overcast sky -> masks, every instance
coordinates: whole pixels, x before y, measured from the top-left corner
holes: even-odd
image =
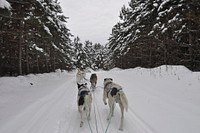
[[[111,33],[112,28],[119,20],[119,14],[122,6],[125,5],[127,6],[130,0],[59,0],[61,4],[65,16],[69,17],[67,25],[71,32],[74,36],[79,36],[81,40],[81,42],[86,42],[84,41],[89,40],[95,43],[99,43],[104,44],[108,42],[108,39]]]

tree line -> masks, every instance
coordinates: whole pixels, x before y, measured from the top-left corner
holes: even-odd
[[[78,68],[107,69],[115,67],[123,68],[146,67],[148,68],[155,67],[162,65],[183,65],[194,71],[200,71],[200,0],[183,0],[179,1],[169,0],[147,0],[143,1],[139,0],[130,0],[128,7],[124,6],[121,9],[119,17],[120,21],[113,26],[107,45],[102,45],[98,43],[93,43],[88,40],[82,43],[79,37],[74,37],[66,25],[68,17],[64,16],[60,4],[57,0],[6,0],[12,5],[10,9],[0,7],[0,76],[9,75],[20,75],[32,73],[37,73],[52,72],[58,69],[64,69],[69,71]]]
[[[94,70],[101,69],[108,70],[110,66],[106,64],[109,64],[109,59],[108,61],[109,56],[109,52],[107,47],[99,43],[97,43],[93,44],[92,42],[88,40],[83,43],[81,42],[79,37],[76,37],[72,43],[74,51],[73,59],[74,63],[74,67],[75,65],[77,69],[78,68],[84,69],[88,67]]]
[[[140,66],[149,68],[158,66],[163,65],[183,65],[194,71],[200,71],[200,0],[183,0],[179,1],[169,0],[131,0],[128,7],[123,6],[120,12],[120,20],[117,24],[113,26],[112,33],[109,39],[108,47],[113,58],[113,65],[120,68],[131,68]]]
[[[10,9],[4,8],[0,8],[0,76],[9,75],[20,75],[32,73],[38,73],[51,72],[57,69],[64,69],[69,71],[78,67],[90,67],[95,69],[103,67],[102,62],[104,61],[101,57],[103,53],[101,49],[104,47],[100,44],[94,44],[88,40],[83,45],[78,37],[72,40],[73,36],[70,31],[66,26],[67,21],[67,17],[63,15],[62,9],[58,0],[7,0],[11,7]],[[87,59],[87,61],[81,56],[88,56],[91,60]],[[96,52],[92,49],[94,48]]]

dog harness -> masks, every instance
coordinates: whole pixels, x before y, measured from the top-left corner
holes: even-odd
[[[118,89],[114,87],[115,88],[111,88],[110,93],[112,97],[116,95],[121,89],[122,91],[122,88]]]
[[[83,97],[86,95],[87,95],[91,92],[89,91],[88,91],[84,90],[86,91],[81,91],[78,95],[78,96]]]
[[[85,90],[81,91],[78,95],[79,97],[78,104],[79,106],[84,104],[85,100],[84,102],[84,97],[87,95],[89,95],[90,91]]]
[[[122,90],[122,88],[118,89],[114,87],[113,88],[112,87],[110,91],[109,91],[111,96],[114,97],[116,103],[118,103],[120,99],[120,93],[118,93],[118,92]],[[117,92],[118,94],[117,96]]]

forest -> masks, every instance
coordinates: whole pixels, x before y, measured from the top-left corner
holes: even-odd
[[[8,75],[12,76],[23,75],[31,73],[37,73],[52,72],[57,69],[72,70],[77,68],[90,68],[94,70],[101,69],[107,70],[116,67],[124,69],[129,68],[141,67],[150,68],[162,65],[183,65],[193,71],[200,71],[200,0],[182,0],[178,1],[170,0],[130,0],[128,7],[124,6],[123,5],[119,14],[120,21],[113,26],[110,37],[109,36],[107,44],[94,43],[89,40],[82,42],[80,38],[74,36],[66,26],[67,21],[69,18],[63,14],[62,9],[58,0],[5,0],[10,4],[10,8],[0,7],[0,76],[4,76]]]
[[[200,71],[200,0],[131,0],[128,7],[123,6],[120,13],[120,22],[113,26],[111,37],[109,39],[108,47],[112,53],[114,58],[112,58],[113,62],[117,67],[122,68],[133,68],[138,66],[148,68],[156,67],[162,65],[183,65],[193,71]]]
[[[81,44],[79,37],[73,37],[66,25],[68,17],[64,16],[60,4],[57,0],[7,0],[11,7],[10,9],[4,8],[0,8],[0,76],[9,75],[22,75],[32,73],[37,73],[52,72],[58,69],[64,69],[69,71],[78,67],[84,68],[89,67],[95,69],[102,68],[103,55],[102,55],[104,47],[101,44],[97,43],[94,44],[88,40]]]

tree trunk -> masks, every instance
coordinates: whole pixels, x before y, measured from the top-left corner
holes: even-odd
[[[29,74],[30,73],[29,62],[29,48],[26,44],[26,73]]]
[[[20,21],[20,26],[19,39],[18,49],[19,53],[18,58],[18,65],[19,69],[18,67],[19,71],[18,69],[19,73],[18,71],[19,75],[22,75],[22,33],[23,35],[22,30],[23,21],[22,20],[18,20]]]

